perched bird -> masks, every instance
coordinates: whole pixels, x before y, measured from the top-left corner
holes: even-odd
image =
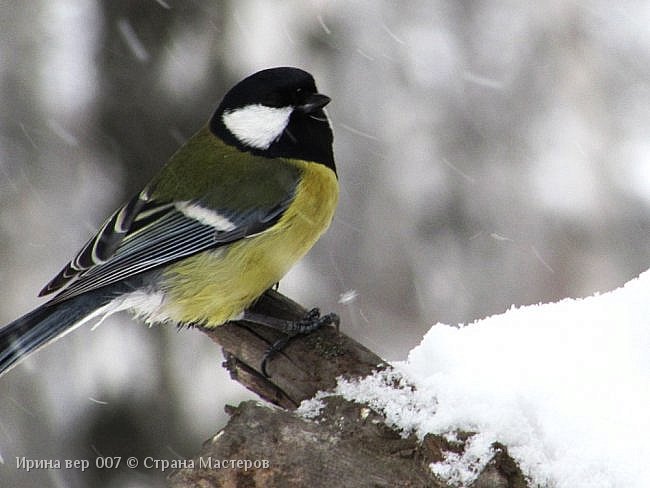
[[[337,203],[339,188],[332,148],[333,136],[324,108],[331,99],[317,91],[312,75],[298,68],[282,67],[264,70],[247,77],[228,91],[208,123],[185,143],[141,192],[115,211],[65,268],[44,287],[39,296],[57,293],[49,301],[0,330],[0,375],[32,352],[91,319],[127,310],[146,322],[215,327],[240,318],[279,329],[289,334],[304,333],[339,320],[333,313],[321,317],[316,308],[301,321],[286,321],[247,310],[260,296],[278,281],[315,243],[331,223]]]

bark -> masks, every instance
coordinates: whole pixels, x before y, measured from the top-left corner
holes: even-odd
[[[226,427],[205,443],[199,454],[190,462],[191,466],[172,473],[169,478],[171,487],[286,487],[290,486],[401,487],[425,487],[444,488],[448,486],[433,476],[429,464],[443,459],[445,453],[462,451],[469,434],[459,433],[459,442],[451,443],[439,436],[429,435],[421,442],[412,435],[406,437],[386,426],[382,415],[365,406],[347,401],[337,396],[325,398],[323,407],[316,419],[306,419],[292,411],[304,400],[311,398],[318,392],[334,389],[338,375],[348,378],[361,377],[388,366],[376,354],[332,327],[325,327],[307,336],[293,339],[283,351],[272,358],[267,365],[268,377],[261,375],[261,364],[268,347],[282,335],[266,327],[240,322],[225,325],[214,330],[202,330],[213,340],[222,346],[226,360],[224,364],[233,378],[264,399],[281,408],[274,408],[250,401],[244,402],[237,407],[226,407],[232,417]],[[503,445],[495,445],[493,458],[471,488],[526,488],[526,481]],[[301,319],[307,311],[299,305],[275,291],[268,291],[256,305],[254,310],[289,319]]]

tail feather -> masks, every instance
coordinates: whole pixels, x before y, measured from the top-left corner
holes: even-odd
[[[90,296],[83,295],[66,301],[53,304],[47,303],[28,313],[0,329],[0,376],[6,372],[26,356],[82,324],[93,311],[105,304],[109,300],[92,300]]]

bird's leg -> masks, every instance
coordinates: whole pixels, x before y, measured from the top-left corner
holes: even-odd
[[[250,311],[245,311],[242,320],[272,328],[285,334],[285,336],[273,343],[265,354],[261,364],[261,371],[267,377],[269,377],[266,370],[266,366],[269,359],[274,355],[284,349],[289,342],[296,336],[309,334],[324,326],[334,324],[338,332],[340,320],[337,314],[331,313],[321,316],[318,308],[315,308],[310,311],[300,320],[285,320],[262,314]]]

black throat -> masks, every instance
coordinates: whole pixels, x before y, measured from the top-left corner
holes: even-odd
[[[278,157],[296,159],[323,164],[333,170],[336,175],[336,170],[333,153],[333,136],[328,118],[321,108],[311,113],[303,113],[295,109],[290,117],[289,123],[281,136],[266,149],[257,149],[242,143],[230,132],[223,122],[221,109],[217,111],[209,121],[210,131],[226,143],[236,147],[240,150],[264,157],[273,158]]]

